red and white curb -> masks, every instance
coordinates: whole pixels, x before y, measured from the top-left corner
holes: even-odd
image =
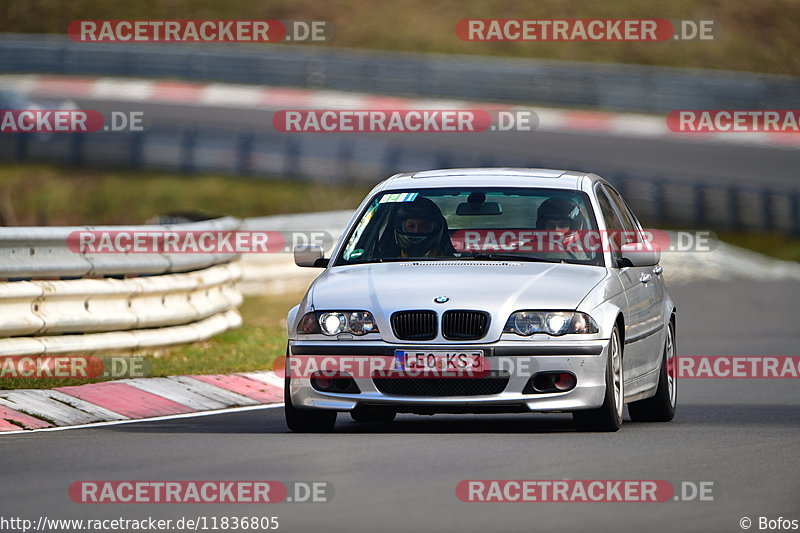
[[[670,131],[666,122],[666,116],[506,105],[494,103],[438,99],[416,99],[336,91],[213,83],[198,83],[125,78],[98,78],[48,75],[0,75],[0,89],[9,89],[34,97],[63,98],[84,98],[109,101],[140,102],[273,110],[284,109],[357,109],[361,110],[460,109],[479,109],[489,111],[534,111],[540,119],[536,131],[597,134],[637,138],[654,138],[732,144],[763,145],[793,149],[800,149],[800,133],[683,133]]]
[[[17,432],[21,431],[156,418],[174,415],[188,415],[241,407],[253,407],[283,403],[283,379],[269,371],[228,374],[201,375],[130,379],[61,387],[53,389],[0,391],[0,432]]]

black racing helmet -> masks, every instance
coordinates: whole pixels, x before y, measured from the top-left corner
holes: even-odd
[[[446,224],[445,220],[438,206],[430,199],[419,196],[412,202],[404,202],[398,207],[395,217],[395,241],[398,246],[412,257],[420,257],[425,255],[434,248],[441,245],[443,235]],[[406,223],[407,219],[416,219],[427,220],[431,222],[429,230],[411,232],[406,230]]]
[[[553,197],[546,200],[540,205],[537,211],[537,216],[536,227],[541,230],[545,229],[548,220],[569,220],[571,231],[577,231],[581,229],[583,222],[583,218],[579,206],[574,202],[568,199],[564,198]]]

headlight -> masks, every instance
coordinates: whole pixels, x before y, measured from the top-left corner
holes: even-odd
[[[347,327],[347,318],[344,313],[336,312],[331,313],[322,313],[319,318],[319,323],[323,333],[327,335],[336,335],[345,331]]]
[[[352,312],[348,320],[349,331],[355,335],[364,335],[370,333],[377,332],[378,330],[377,326],[371,313],[364,311],[359,311],[355,312]]]
[[[379,332],[378,328],[371,313],[367,311],[327,311],[323,312],[313,312],[305,314],[298,324],[297,334],[321,334],[333,336],[343,333],[348,333],[359,336]]]
[[[553,336],[560,336],[568,333],[581,334],[599,333],[599,328],[593,319],[588,314],[571,311],[517,311],[510,316],[504,328],[502,333],[512,333],[523,336],[528,336],[538,333],[544,333]]]

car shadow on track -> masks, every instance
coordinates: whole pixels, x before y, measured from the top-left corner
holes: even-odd
[[[570,414],[547,415],[534,413],[491,415],[439,415],[431,416],[399,415],[394,422],[386,424],[355,423],[347,413],[339,413],[334,434],[387,433],[428,433],[432,434],[453,433],[549,433],[574,431]],[[149,421],[96,428],[101,430],[130,433],[200,433],[241,434],[272,434],[291,433],[285,423],[282,407],[242,412],[223,413],[199,417]]]
[[[428,416],[400,415],[394,422],[386,424],[357,423],[352,421],[349,415],[345,413],[338,418],[335,432],[346,434],[383,433],[410,434],[414,433],[431,434],[459,434],[482,433],[514,434],[574,432],[574,428],[571,415],[565,414],[553,415],[531,414],[503,415],[440,415]]]
[[[571,417],[567,414],[440,415],[430,416],[400,415],[394,422],[387,424],[369,424],[353,422],[347,413],[340,412],[334,434],[464,434],[485,433],[508,434],[530,434],[575,432]],[[733,404],[682,404],[673,423],[632,423],[627,416],[622,431],[648,430],[685,431],[695,427],[720,426],[738,427],[767,426],[778,428],[800,427],[797,405],[775,404],[755,405]],[[271,409],[224,413],[200,417],[165,420],[102,427],[97,430],[133,433],[283,434],[290,433],[285,424],[282,407]]]

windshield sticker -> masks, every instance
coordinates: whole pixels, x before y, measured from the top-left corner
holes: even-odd
[[[415,200],[419,193],[392,193],[390,194],[384,194],[378,203],[411,202]]]

